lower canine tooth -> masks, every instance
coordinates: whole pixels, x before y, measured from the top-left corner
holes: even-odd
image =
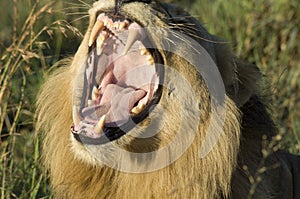
[[[89,47],[91,47],[95,41],[98,35],[104,28],[104,24],[101,20],[97,20],[93,28],[90,36],[89,43],[88,42]]]
[[[80,124],[81,120],[81,118],[79,114],[76,106],[74,104],[72,112],[72,118],[75,126],[78,126]]]
[[[102,132],[104,128],[106,117],[106,115],[103,115],[97,124],[94,128],[94,130],[95,134],[100,135]]]
[[[141,104],[135,107],[131,110],[131,113],[135,114],[139,114],[144,108],[146,106],[143,104]]]
[[[88,100],[88,106],[90,107],[94,105],[95,104],[93,100]]]

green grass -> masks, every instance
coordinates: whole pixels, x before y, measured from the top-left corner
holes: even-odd
[[[230,2],[218,0],[214,1],[206,0],[199,0],[197,6],[193,6],[191,12],[201,20],[209,31],[225,38],[232,44],[234,52],[242,59],[255,64],[259,67],[264,75],[262,90],[267,104],[272,107],[270,111],[279,128],[280,133],[284,138],[284,147],[295,153],[300,153],[300,61],[300,47],[299,43],[300,39],[300,5],[299,1],[295,0],[288,1],[284,0],[267,0],[261,1],[257,0],[251,1],[230,1]]]
[[[40,162],[39,140],[35,138],[34,127],[34,103],[37,92],[52,65],[58,60],[74,53],[80,42],[81,38],[80,32],[84,33],[88,18],[81,18],[86,16],[87,6],[78,0],[69,0],[67,4],[60,0],[56,1],[44,0],[37,1],[29,0],[14,0],[10,1],[0,0],[2,10],[0,40],[0,127],[1,131],[0,154],[0,193],[1,199],[8,198],[52,198],[49,189],[49,184]],[[204,25],[209,31],[226,39],[232,44],[234,52],[243,59],[257,64],[265,75],[264,82],[262,89],[267,103],[270,105],[273,118],[277,123],[283,138],[282,142],[284,147],[294,153],[300,153],[300,80],[300,59],[300,4],[298,0],[266,0],[262,1],[256,0],[251,1],[193,0],[188,1],[178,0],[178,2],[191,11]],[[92,0],[86,2],[91,5]]]

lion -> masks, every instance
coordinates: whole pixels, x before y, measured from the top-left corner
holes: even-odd
[[[173,5],[153,0],[98,0],[89,11],[90,22],[82,42],[73,58],[65,61],[49,78],[42,87],[37,102],[37,129],[42,132],[43,142],[43,158],[44,164],[50,175],[50,181],[56,198],[233,198],[300,198],[300,158],[273,147],[271,151],[264,147],[278,138],[276,126],[270,117],[260,95],[259,83],[261,78],[261,73],[256,65],[243,62],[233,55],[227,42],[208,33],[198,21],[180,8]]]

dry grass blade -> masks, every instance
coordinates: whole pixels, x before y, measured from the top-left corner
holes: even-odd
[[[0,61],[0,128],[1,132],[0,137],[0,153],[1,157],[0,166],[0,195],[1,199],[8,198],[37,198],[41,191],[45,194],[47,191],[45,174],[41,172],[39,164],[39,145],[37,141],[33,146],[20,145],[20,141],[26,137],[31,137],[34,135],[27,130],[22,133],[21,125],[26,124],[32,124],[34,114],[30,110],[27,93],[29,88],[33,86],[28,84],[28,79],[32,82],[37,81],[31,78],[32,74],[36,73],[40,73],[38,65],[39,64],[46,68],[47,62],[43,52],[49,45],[47,35],[49,36],[59,33],[67,36],[69,32],[78,37],[82,36],[80,32],[65,20],[47,20],[53,13],[55,1],[42,0],[36,1],[31,0],[27,1],[14,0],[11,5],[13,18],[13,25],[11,29],[12,34],[8,41],[4,46],[3,43],[0,49],[2,53]],[[31,122],[20,122],[21,117],[30,118]],[[29,156],[33,153],[25,153],[29,148],[32,148],[34,156]],[[30,173],[31,177],[26,178],[20,173]],[[22,5],[31,9],[26,10],[21,9]],[[24,158],[20,158],[17,154],[24,154]],[[24,109],[25,104],[29,110]]]

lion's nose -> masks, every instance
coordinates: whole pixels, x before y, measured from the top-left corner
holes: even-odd
[[[115,0],[115,5],[117,10],[118,9],[122,6],[121,5],[125,3],[136,2],[151,3],[151,0]]]
[[[137,2],[151,3],[151,0],[116,0],[116,4],[118,5],[119,4],[120,5],[124,3]]]
[[[151,0],[115,0],[115,13],[116,15],[119,11],[122,5],[122,4],[127,3],[136,2],[140,2],[147,3],[147,4],[151,3]]]

